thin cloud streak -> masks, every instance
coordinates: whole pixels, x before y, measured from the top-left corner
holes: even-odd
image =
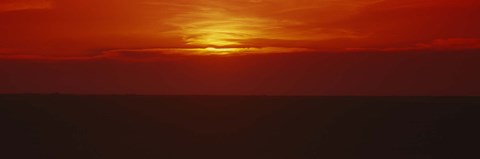
[[[3,12],[17,11],[28,10],[33,10],[52,9],[53,7],[53,2],[49,0],[30,0],[16,1],[12,1],[8,0],[4,2],[0,2],[0,13]]]
[[[282,48],[278,47],[250,48],[216,48],[211,47],[207,48],[156,48],[134,49],[116,49],[104,51],[96,55],[86,56],[50,56],[28,55],[20,55],[10,54],[0,55],[0,60],[35,60],[54,61],[71,60],[75,61],[90,60],[99,60],[106,59],[136,62],[151,61],[159,61],[168,60],[173,58],[197,56],[209,56],[226,57],[250,55],[267,54],[299,53],[313,52],[314,50],[303,48]]]
[[[348,52],[350,51],[354,51],[352,52],[359,51],[364,52],[369,51],[378,52],[376,51],[385,52],[398,52],[421,51],[426,51],[443,52],[460,51],[475,50],[479,50],[480,52],[480,38],[450,38],[448,39],[437,39],[431,42],[427,43],[420,43],[413,46],[403,47],[381,48],[347,48],[344,50]]]

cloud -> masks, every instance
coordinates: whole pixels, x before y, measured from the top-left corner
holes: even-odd
[[[108,56],[117,56],[119,55],[127,57],[142,58],[148,57],[153,55],[153,56],[161,54],[168,55],[184,55],[205,56],[228,55],[235,56],[253,54],[263,54],[288,53],[307,52],[314,51],[309,49],[303,48],[287,48],[275,47],[253,48],[217,48],[210,47],[206,48],[167,48],[145,49],[125,49],[113,50],[105,51],[104,54]],[[149,56],[144,56],[148,54]]]
[[[231,46],[246,45],[258,47],[249,42],[249,40],[260,39],[276,41],[280,40],[287,41],[318,41],[342,38],[357,38],[362,36],[360,34],[348,29],[336,26],[320,25],[321,24],[329,23],[343,16],[349,16],[363,6],[378,2],[378,0],[365,0],[353,2],[344,0],[336,1],[327,0],[322,2],[309,0],[303,1],[299,3],[289,0],[279,0],[275,1],[265,0],[244,0],[222,1],[217,0],[209,1],[191,1],[186,0],[178,2],[172,3],[161,1],[152,1],[147,4],[155,5],[168,6],[174,8],[178,13],[173,15],[173,18],[167,19],[167,23],[176,27],[177,29],[172,31],[173,34],[182,35],[187,44],[197,46]],[[270,47],[263,45],[262,47]]]
[[[61,56],[42,55],[30,54],[19,54],[18,50],[14,50],[5,48],[0,48],[0,60],[42,60],[46,61],[79,60],[101,60],[108,59],[134,62],[159,61],[169,60],[187,57],[215,56],[220,57],[231,57],[249,55],[272,54],[295,53],[345,53],[368,52],[395,53],[409,53],[422,51],[435,52],[467,51],[478,50],[480,51],[480,38],[450,38],[448,39],[437,39],[427,43],[421,43],[411,46],[406,47],[376,48],[348,48],[340,50],[318,49],[314,49],[294,47],[257,47],[219,48],[212,47],[202,48],[143,48],[121,49],[111,49],[90,54],[91,55]]]
[[[3,54],[5,55],[0,54],[0,60],[38,60],[51,61],[74,60],[76,61],[81,60],[99,60],[106,59],[136,62],[155,61],[161,61],[181,58],[184,57],[194,57],[209,56],[226,57],[250,55],[267,54],[293,53],[310,52],[314,51],[314,50],[303,48],[287,48],[275,47],[253,48],[217,48],[209,47],[207,48],[156,48],[134,49],[115,49],[103,51],[97,54],[88,56],[47,56],[33,55]]]
[[[98,56],[84,56],[62,57],[50,56],[32,55],[0,55],[0,60],[23,60],[42,61],[71,61],[69,60],[76,61],[84,61],[100,59]]]
[[[459,51],[476,50],[480,50],[480,38],[451,38],[447,39],[437,39],[432,41],[428,43],[420,43],[413,46],[406,47],[384,48],[350,48],[344,49],[347,51],[369,51],[392,52],[396,52],[419,51],[441,51],[439,52],[448,51]]]
[[[448,39],[438,39],[433,41],[433,42],[425,44],[418,44],[417,47],[421,49],[426,49],[445,50],[455,50],[474,49],[480,49],[480,38],[452,38]]]
[[[1,1],[0,4],[0,12],[18,11],[25,10],[34,10],[45,9],[49,9],[53,8],[53,2],[49,0],[24,0],[20,1],[16,0],[7,0],[5,1]]]

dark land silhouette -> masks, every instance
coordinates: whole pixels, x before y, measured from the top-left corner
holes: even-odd
[[[298,97],[240,96],[136,96],[132,95],[116,96],[82,96],[53,94],[51,95],[0,95],[0,141],[1,149],[0,158],[11,159],[58,159],[190,159],[195,158],[220,159],[383,159],[478,158],[480,98],[476,97]]]

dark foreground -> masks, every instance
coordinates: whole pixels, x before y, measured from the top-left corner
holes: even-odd
[[[51,95],[0,95],[0,158],[11,159],[19,158],[28,159],[154,159],[192,159],[196,158],[215,159],[363,159],[391,159],[480,158],[479,151],[480,98],[470,97],[248,97],[182,96],[76,96]]]

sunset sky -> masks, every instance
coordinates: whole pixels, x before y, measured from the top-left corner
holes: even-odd
[[[54,92],[92,94],[132,93],[145,94],[215,94],[272,95],[480,95],[480,90],[475,81],[480,81],[480,54],[480,6],[480,1],[476,0],[134,0],[0,0],[0,93],[50,93]]]

